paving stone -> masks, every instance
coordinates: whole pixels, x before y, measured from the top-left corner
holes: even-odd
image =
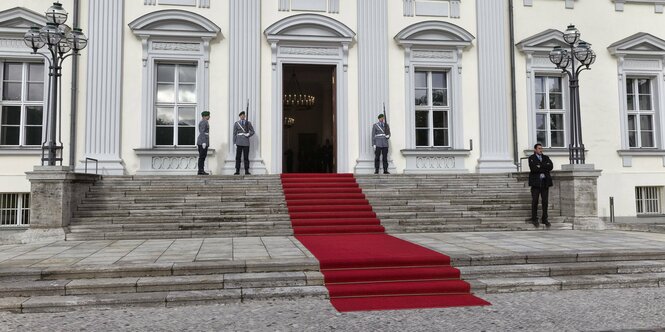
[[[302,287],[288,287],[266,288],[242,288],[242,300],[272,299],[279,298],[298,298],[302,297],[315,298],[328,298],[329,296],[327,289],[322,286],[306,286]]]

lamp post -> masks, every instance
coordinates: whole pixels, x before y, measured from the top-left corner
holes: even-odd
[[[40,28],[36,26],[31,27],[24,36],[24,43],[33,50],[33,54],[40,54],[49,62],[49,89],[47,103],[48,112],[46,117],[47,121],[46,126],[47,136],[42,145],[42,166],[46,161],[48,166],[54,166],[58,160],[62,166],[62,144],[59,139],[56,141],[58,113],[58,88],[63,61],[70,56],[79,54],[79,50],[86,48],[88,40],[80,28],[71,29],[64,24],[68,17],[68,12],[56,1],[45,13],[46,25]],[[37,52],[46,45],[48,52]]]
[[[570,101],[570,129],[569,158],[570,164],[585,164],[585,150],[582,138],[582,133],[580,111],[579,84],[579,76],[582,71],[590,69],[590,65],[595,62],[596,56],[595,52],[591,48],[591,44],[585,42],[580,39],[580,33],[574,25],[569,25],[563,35],[563,39],[569,46],[569,50],[559,46],[555,47],[549,54],[549,58],[552,63],[556,65],[557,69],[561,69],[563,73],[567,74],[569,79]]]

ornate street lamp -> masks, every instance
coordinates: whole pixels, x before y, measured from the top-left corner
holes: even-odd
[[[46,117],[47,121],[46,125],[47,137],[42,146],[42,166],[46,161],[48,166],[53,166],[59,161],[62,165],[62,141],[56,139],[58,115],[58,89],[63,61],[70,56],[76,55],[87,46],[88,39],[79,28],[71,29],[64,24],[68,17],[68,12],[56,1],[45,13],[46,25],[42,27],[32,26],[24,36],[24,43],[33,50],[33,54],[39,54],[45,57],[49,64],[49,93],[47,101],[48,112]],[[45,46],[49,52],[37,52]]]
[[[549,54],[549,59],[558,69],[567,74],[569,79],[570,101],[570,129],[569,158],[570,164],[585,164],[585,149],[582,140],[582,133],[580,112],[579,81],[578,77],[583,70],[590,69],[590,65],[595,62],[596,56],[589,43],[580,40],[580,33],[574,25],[569,25],[563,35],[563,39],[569,46],[570,50],[566,50],[559,46],[555,47]]]

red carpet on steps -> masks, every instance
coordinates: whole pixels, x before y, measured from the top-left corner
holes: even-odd
[[[333,306],[340,311],[386,310],[486,305],[491,304],[471,294],[469,284],[461,280],[459,270],[451,266],[449,257],[418,245],[387,235],[375,213],[352,174],[327,174],[291,173],[280,176],[295,235],[319,261],[324,278]]]

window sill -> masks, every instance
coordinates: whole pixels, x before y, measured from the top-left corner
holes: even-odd
[[[0,147],[0,155],[9,156],[15,156],[19,155],[30,156],[37,156],[41,155],[42,151],[41,147]]]
[[[642,148],[640,149],[618,150],[617,151],[618,155],[621,156],[665,156],[665,150],[661,149],[653,148]]]

